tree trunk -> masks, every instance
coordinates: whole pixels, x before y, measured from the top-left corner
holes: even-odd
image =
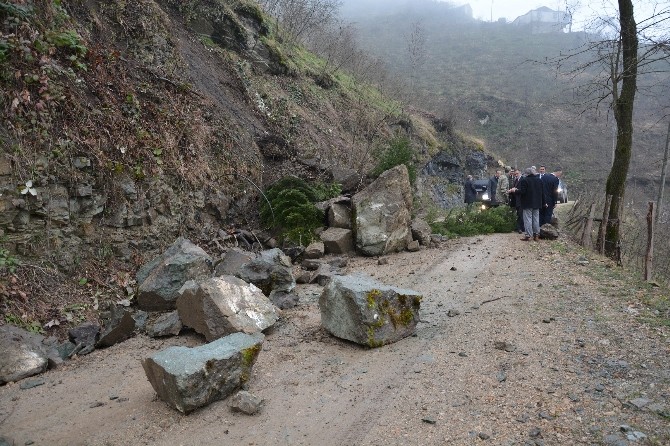
[[[637,55],[638,47],[637,28],[634,16],[632,0],[618,0],[623,65],[621,88],[620,94],[615,99],[613,106],[617,129],[617,141],[614,161],[606,185],[606,194],[613,197],[611,206],[609,210],[609,223],[606,229],[605,240],[605,252],[607,256],[614,259],[616,258],[621,235],[620,231],[621,221],[620,223],[621,208],[624,203],[625,186],[632,152],[633,130],[633,109],[637,77]]]
[[[657,199],[656,212],[656,222],[658,222],[661,216],[662,212],[664,190],[666,178],[668,162],[669,155],[670,149],[670,121],[668,124],[668,129],[666,137],[665,149],[664,154],[661,171],[660,183],[658,195]]]

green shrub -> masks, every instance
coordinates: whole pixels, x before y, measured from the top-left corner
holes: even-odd
[[[515,228],[516,220],[516,215],[515,211],[507,206],[501,206],[485,210],[461,208],[457,208],[450,211],[444,221],[431,223],[430,226],[434,232],[453,237],[456,236],[471,236],[483,234],[500,233],[512,232]]]
[[[0,247],[0,272],[6,269],[11,273],[15,272],[16,269],[19,265],[19,260],[9,252],[9,250],[1,246]],[[0,239],[0,243],[4,240]]]
[[[406,165],[408,171],[410,183],[414,185],[417,175],[417,170],[413,163],[413,151],[412,151],[409,138],[403,135],[399,135],[390,140],[388,147],[385,147],[375,153],[377,160],[377,164],[372,172],[373,176],[377,177],[385,171],[402,164]]]
[[[340,185],[320,183],[312,186],[300,178],[293,176],[283,178],[269,187],[265,192],[266,201],[261,204],[261,221],[267,226],[280,232],[281,239],[301,243],[310,243],[314,237],[314,230],[324,224],[324,212],[314,206],[316,202],[323,201],[338,195],[341,190]]]

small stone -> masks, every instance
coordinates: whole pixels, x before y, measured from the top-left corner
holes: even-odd
[[[468,355],[464,352],[460,352],[459,351],[458,356],[463,357],[467,357]]]
[[[541,429],[537,427],[535,427],[529,431],[529,437],[532,438],[536,438],[541,437]]]
[[[106,404],[103,402],[97,401],[91,404],[90,404],[89,408],[94,408],[103,406]]]
[[[479,432],[481,433],[478,433],[478,437],[482,440],[486,440],[490,439],[490,436],[487,434],[483,432]]]
[[[380,258],[377,263],[379,264],[377,265],[387,265],[389,263],[388,258]]]
[[[554,418],[550,413],[546,411],[543,411],[539,413],[539,418],[549,420],[553,420]]]
[[[460,311],[451,309],[449,311],[448,309],[447,316],[450,317],[454,317],[460,315]]]
[[[20,389],[25,390],[40,386],[45,384],[45,380],[41,378],[37,378],[39,379],[28,380],[22,381],[20,385]]]
[[[496,377],[499,382],[505,382],[507,379],[507,374],[503,371],[499,371]]]
[[[648,399],[644,398],[636,398],[634,399],[629,401],[629,404],[633,406],[638,409],[642,409],[650,404],[652,401]]]
[[[529,421],[530,417],[529,414],[525,413],[521,414],[522,415],[517,416],[516,421],[521,423],[525,423]]]
[[[603,392],[605,390],[605,386],[601,384],[597,384],[595,387],[595,391],[599,392]]]
[[[422,420],[424,423],[431,424],[436,424],[436,420],[432,417],[426,417],[422,418]]]
[[[494,344],[494,348],[500,350],[502,350],[508,352],[514,352],[517,348],[512,344],[508,342],[504,341],[495,341]]]
[[[453,266],[449,269],[452,271],[456,271],[457,269],[457,268]]]

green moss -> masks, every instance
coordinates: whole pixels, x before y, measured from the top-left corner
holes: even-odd
[[[381,295],[381,291],[377,289],[373,289],[366,295],[366,299],[368,304],[368,308],[374,308],[377,303],[378,300]]]
[[[245,349],[241,350],[242,358],[242,363],[245,368],[249,368],[252,366],[261,350],[262,346],[261,344],[257,344],[253,346]]]

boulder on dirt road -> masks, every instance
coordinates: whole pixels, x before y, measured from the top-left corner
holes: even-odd
[[[399,165],[383,173],[371,184],[352,198],[352,205],[354,217],[355,244],[358,251],[362,254],[368,256],[376,256],[394,252],[404,251],[412,238],[410,226],[412,203],[412,196],[408,173],[405,165]]]
[[[329,228],[319,235],[324,244],[325,253],[330,254],[344,254],[354,250],[353,234],[352,230],[340,228]]]
[[[296,282],[292,272],[292,266],[291,259],[282,252],[278,247],[274,249],[266,250],[261,252],[259,257],[255,258],[243,265],[234,275],[246,282],[250,283],[261,289],[266,296],[269,296],[273,290],[290,292],[295,288]]]
[[[421,245],[426,246],[430,246],[431,242],[432,231],[428,223],[424,220],[420,218],[415,218],[411,223],[411,231],[413,239],[418,241]]]
[[[189,280],[205,279],[211,275],[211,269],[212,259],[205,251],[188,240],[180,237],[161,255],[140,268],[137,273],[138,292],[137,299],[139,308],[148,311],[165,311],[174,310],[178,292],[182,285]]]
[[[9,382],[14,382],[43,372],[47,369],[48,363],[48,359],[44,349],[39,345],[42,341],[43,337],[18,327],[10,325],[0,326],[0,385]]]
[[[182,323],[205,336],[208,342],[232,333],[239,332],[252,333],[261,331],[273,325],[279,319],[279,311],[263,293],[259,288],[233,276],[222,276],[208,279],[200,282],[190,281],[185,284],[179,292],[180,296],[177,300],[177,310]]]
[[[415,291],[393,287],[378,282],[371,278],[360,275],[349,275],[345,276],[334,276],[325,287],[319,299],[322,326],[334,336],[371,347],[376,347],[397,341],[414,333],[419,317],[419,312],[422,295]]]
[[[251,334],[235,333],[202,346],[191,348],[180,346],[173,346],[143,360],[142,365],[149,381],[160,398],[170,406],[186,414],[198,408],[228,397],[245,384],[251,375],[251,370],[262,347],[264,336],[260,333]]]

